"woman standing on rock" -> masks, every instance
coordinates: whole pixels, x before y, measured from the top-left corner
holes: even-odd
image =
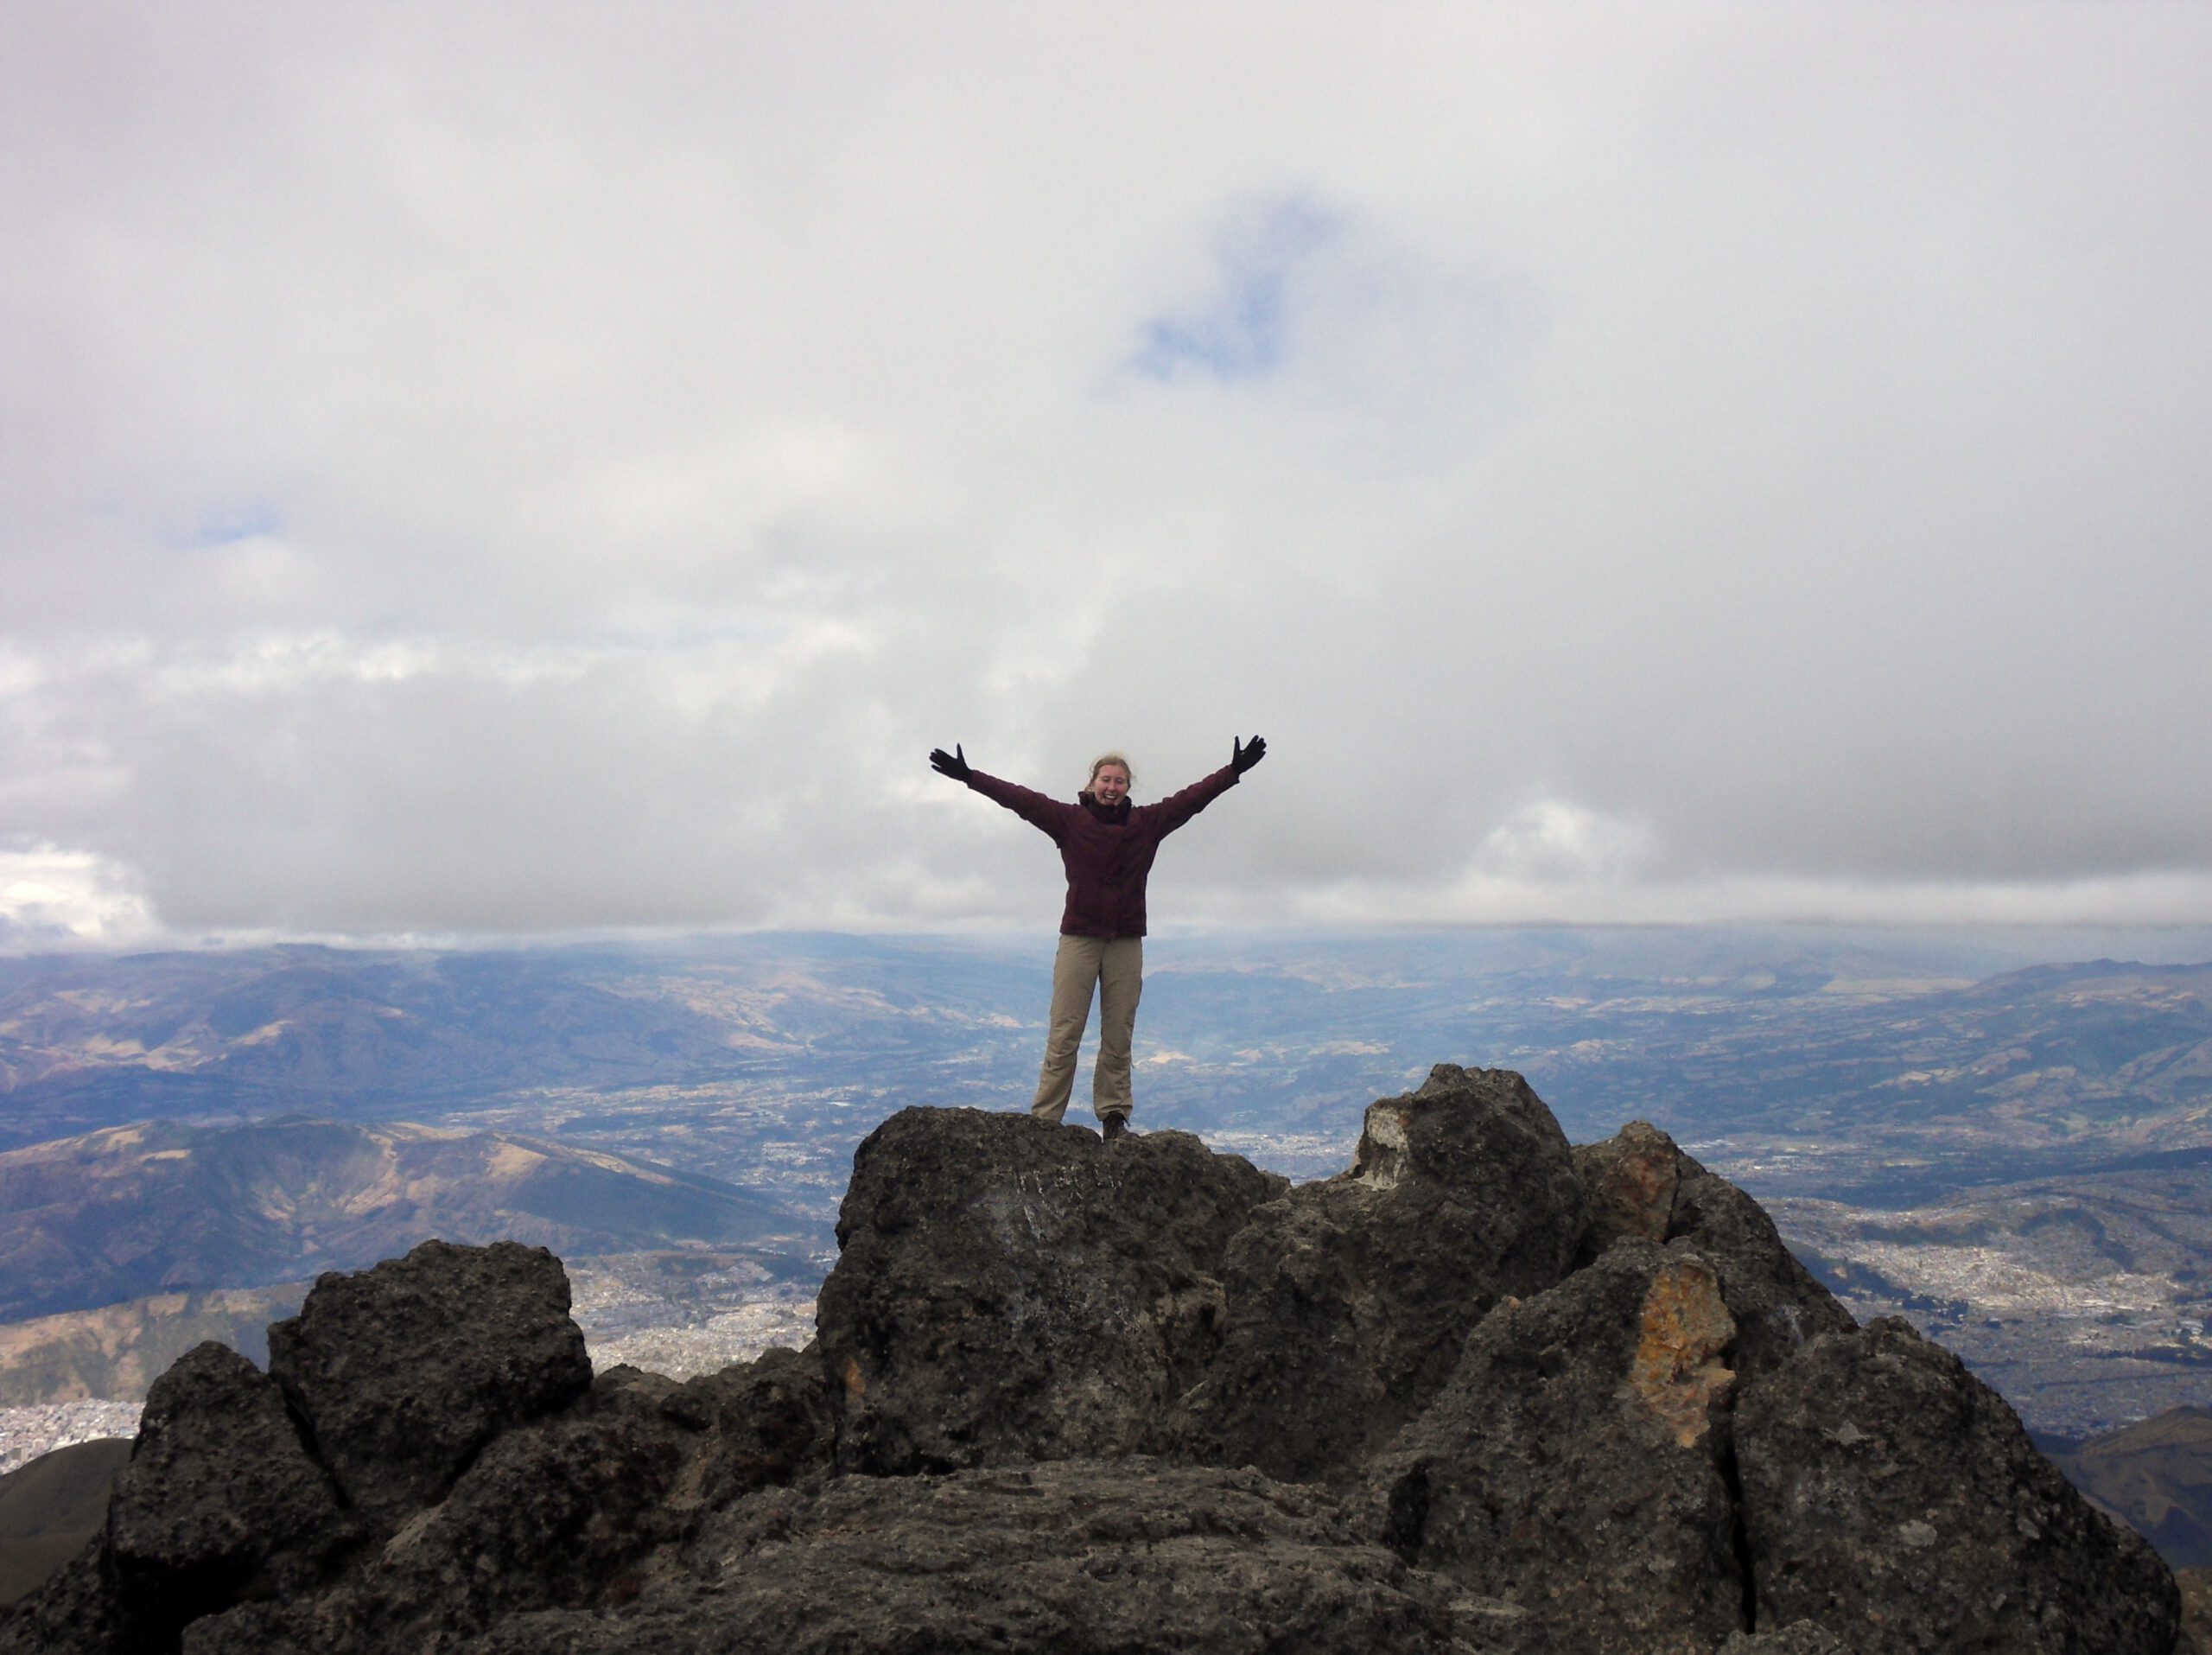
[[[1093,761],[1088,786],[1071,805],[971,768],[960,746],[929,754],[933,768],[1014,812],[1047,834],[1059,848],[1069,883],[1055,964],[1046,1053],[1031,1113],[1058,1123],[1070,1102],[1077,1052],[1096,988],[1101,1008],[1101,1043],[1094,1074],[1093,1106],[1108,1142],[1124,1135],[1132,1110],[1131,1038],[1141,992],[1147,876],[1161,841],[1232,786],[1265,755],[1266,742],[1256,735],[1249,743],[1232,741],[1232,763],[1156,804],[1133,807],[1128,797],[1133,771],[1122,754],[1109,752]]]

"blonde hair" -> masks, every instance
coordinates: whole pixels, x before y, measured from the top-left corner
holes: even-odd
[[[1099,771],[1109,764],[1116,765],[1122,768],[1129,779],[1132,789],[1135,782],[1135,770],[1128,758],[1119,751],[1110,750],[1099,755],[1091,761],[1084,791],[1089,791],[1095,786]]]

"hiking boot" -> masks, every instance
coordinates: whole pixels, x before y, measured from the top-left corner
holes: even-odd
[[[1104,1117],[1103,1123],[1103,1137],[1104,1142],[1110,1143],[1129,1135],[1127,1115],[1113,1114]]]

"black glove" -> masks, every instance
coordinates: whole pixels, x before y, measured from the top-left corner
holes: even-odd
[[[938,773],[965,783],[972,773],[960,746],[956,742],[956,748],[950,754],[941,748],[933,749],[929,755],[930,764]]]
[[[1256,735],[1247,744],[1233,738],[1232,768],[1240,776],[1259,763],[1266,754],[1266,743],[1263,738]]]

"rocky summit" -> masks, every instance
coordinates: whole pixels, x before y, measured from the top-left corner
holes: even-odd
[[[974,1110],[905,1110],[859,1147],[814,1344],[683,1384],[626,1367],[591,1373],[558,1260],[539,1249],[429,1244],[363,1273],[323,1276],[296,1319],[272,1327],[266,1373],[219,1345],[200,1346],[157,1381],[101,1537],[0,1623],[6,1655],[697,1652],[1427,1652],[1499,1655],[1560,1652],[1982,1652],[2168,1655],[2179,1637],[2176,1583],[2148,1545],[2078,1497],[1996,1395],[1902,1321],[1859,1327],[1792,1258],[1758,1205],[1644,1124],[1577,1149],[1519,1075],[1440,1066],[1418,1092],[1373,1104],[1351,1170],[1296,1187],[1173,1130],[1104,1142],[1087,1129]]]

